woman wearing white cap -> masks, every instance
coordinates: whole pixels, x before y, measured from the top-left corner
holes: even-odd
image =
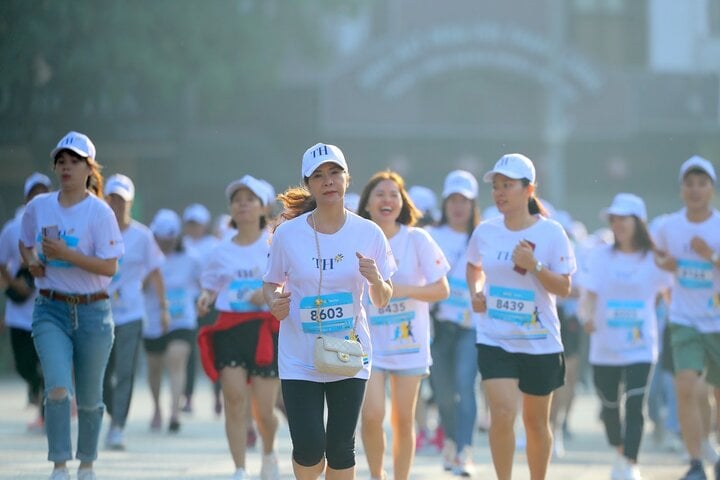
[[[706,371],[705,380],[715,388],[715,401],[720,402],[720,213],[712,204],[717,177],[712,163],[699,156],[693,156],[682,164],[680,171],[681,193],[685,208],[668,216],[659,228],[655,237],[657,249],[656,262],[660,267],[674,274],[675,279],[669,311],[670,333],[676,385],[679,417],[683,439],[691,460],[690,468],[683,478],[687,480],[704,479],[705,475],[701,460],[703,429],[700,411],[697,407],[702,379],[701,372]],[[720,461],[715,466],[715,477],[720,476]]]
[[[95,147],[87,136],[76,132],[69,132],[50,153],[60,185],[60,191],[38,196],[29,203],[23,216],[19,245],[22,257],[35,279],[39,292],[33,315],[32,335],[41,362],[45,384],[45,413],[49,452],[48,459],[55,464],[50,479],[59,480],[70,478],[66,462],[72,458],[71,426],[71,397],[77,393],[78,419],[77,457],[80,461],[78,480],[94,479],[93,463],[97,456],[97,446],[104,408],[102,401],[102,381],[113,339],[113,324],[107,287],[117,270],[118,258],[124,254],[122,237],[112,210],[102,199],[102,178],[99,166],[95,160]]]
[[[124,429],[131,403],[134,381],[134,375],[142,336],[143,320],[146,314],[143,290],[144,282],[152,283],[158,300],[164,309],[162,314],[165,325],[169,322],[163,280],[159,268],[164,258],[149,228],[130,217],[135,193],[134,184],[130,178],[120,173],[108,178],[105,187],[105,199],[115,214],[125,244],[125,254],[120,258],[118,270],[107,290],[110,295],[114,324],[114,341],[104,378],[103,397],[111,421],[106,436],[106,448],[121,450],[125,448]]]
[[[436,304],[434,311],[434,336],[431,348],[433,361],[430,378],[444,436],[442,451],[444,469],[460,475],[470,475],[472,471],[472,440],[477,413],[475,389],[475,380],[477,376],[475,337],[475,316],[472,311],[465,273],[467,243],[479,220],[478,208],[476,201],[478,190],[477,180],[471,173],[463,170],[454,170],[447,175],[444,182],[441,219],[437,227],[429,228],[429,233],[441,248],[450,266],[447,276],[450,290],[449,298]]]
[[[236,470],[232,480],[242,480],[251,478],[246,471],[247,407],[251,399],[253,413],[263,440],[263,455],[260,476],[261,480],[275,480],[279,478],[278,463],[274,448],[275,436],[278,424],[274,409],[279,389],[277,358],[277,343],[278,321],[268,312],[262,291],[262,276],[265,270],[269,248],[269,233],[266,228],[266,218],[270,193],[263,182],[248,174],[226,186],[226,191],[233,227],[237,229],[234,236],[215,247],[203,269],[201,279],[202,292],[197,303],[200,315],[206,315],[214,305],[220,313],[215,323],[200,330],[199,339],[201,359],[206,372],[214,383],[219,378],[224,399],[226,435]]]
[[[293,446],[293,467],[297,479],[317,479],[325,470],[327,479],[352,479],[355,471],[354,434],[370,369],[371,344],[363,296],[368,295],[374,306],[382,307],[388,303],[392,294],[391,276],[396,269],[387,239],[376,224],[346,210],[343,199],[350,179],[344,155],[336,146],[319,143],[308,149],[303,156],[301,172],[305,186],[290,189],[279,197],[285,205],[284,222],[279,225],[273,237],[264,282],[265,297],[272,313],[280,321],[279,346],[279,371]],[[351,377],[317,371],[313,355],[318,335],[360,341],[365,354],[364,365]],[[328,406],[327,427],[324,421],[324,403]]]
[[[182,215],[184,236],[182,240],[184,247],[194,251],[196,255],[204,264],[209,258],[209,254],[220,241],[210,231],[211,215],[207,207],[199,203],[193,203],[185,208]],[[192,413],[192,398],[194,391],[197,360],[197,345],[193,342],[186,370],[186,383],[183,393],[185,397],[184,412]],[[220,415],[222,406],[220,399],[219,385],[214,385],[215,402],[214,409],[216,414]],[[209,325],[213,323],[216,316],[212,313],[197,319],[199,326]]]
[[[160,388],[163,368],[168,370],[170,384],[170,415],[167,432],[176,433],[180,430],[180,399],[186,380],[186,369],[191,347],[195,342],[197,323],[197,312],[195,306],[195,300],[198,294],[201,263],[195,252],[184,247],[181,236],[181,218],[172,210],[160,209],[149,226],[161,250],[165,256],[165,260],[160,267],[165,293],[165,299],[156,292],[156,283],[146,282],[145,297],[145,306],[147,314],[143,329],[144,346],[146,353],[148,369],[148,380],[154,404],[154,414],[150,426],[151,430],[160,430],[162,423],[162,410],[160,406]]]
[[[362,413],[362,436],[372,479],[384,479],[383,462],[386,441],[383,426],[386,398],[386,383],[390,380],[392,412],[391,417],[392,431],[393,475],[396,480],[409,478],[415,449],[414,414],[421,380],[429,374],[431,364],[429,303],[447,299],[449,289],[446,277],[449,266],[439,246],[426,231],[412,226],[421,215],[410,199],[401,176],[391,171],[382,171],[373,176],[362,191],[358,207],[358,214],[378,224],[388,238],[398,270],[393,276],[393,298],[386,307],[377,308],[366,302],[372,343],[372,371],[367,387]]]
[[[11,345],[16,372],[25,380],[28,387],[28,401],[39,407],[39,414],[36,420],[28,424],[28,430],[44,433],[44,423],[41,392],[42,386],[42,376],[40,372],[40,362],[32,339],[31,330],[34,301],[37,295],[32,276],[22,260],[18,247],[22,219],[25,209],[24,204],[17,212],[16,216],[5,224],[0,235],[0,275],[7,286],[5,290],[6,297],[4,326],[9,327]],[[44,174],[35,172],[26,179],[24,187],[25,205],[38,195],[48,192],[52,186],[50,179]]]
[[[513,428],[520,401],[523,409],[523,421],[527,438],[527,456],[530,475],[533,479],[545,479],[552,447],[552,435],[549,422],[550,405],[553,391],[563,384],[565,368],[556,303],[556,296],[567,296],[571,289],[571,275],[575,270],[575,258],[568,238],[562,226],[544,216],[544,209],[535,195],[535,167],[528,158],[520,154],[507,154],[500,158],[492,170],[484,175],[483,180],[492,184],[492,196],[501,216],[482,222],[475,230],[468,246],[467,278],[474,310],[481,314],[477,324],[478,364],[491,417],[489,437],[496,474],[499,480],[511,479],[515,442]]]
[[[589,363],[593,366],[594,382],[602,407],[601,415],[608,441],[617,452],[611,475],[612,480],[641,480],[641,475],[636,465],[643,431],[643,405],[651,367],[657,361],[659,344],[655,300],[660,292],[671,287],[672,277],[654,264],[653,246],[646,224],[647,217],[645,204],[639,196],[620,192],[606,211],[614,237],[614,244],[601,246],[591,252],[583,285],[587,291],[587,311],[593,313],[584,326],[590,337]],[[625,391],[624,422],[620,418],[619,393]]]

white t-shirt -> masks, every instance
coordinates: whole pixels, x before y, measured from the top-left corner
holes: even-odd
[[[189,329],[194,330],[197,326],[197,314],[195,300],[199,292],[199,283],[201,268],[201,262],[195,251],[187,250],[183,252],[172,252],[165,257],[165,263],[159,268],[163,277],[170,318],[169,331],[181,329]],[[147,314],[144,324],[143,333],[144,338],[157,338],[163,335],[161,321],[161,309],[153,286],[149,284],[145,291],[145,302]]]
[[[468,285],[466,279],[466,274],[468,235],[463,232],[458,232],[446,225],[436,227],[428,227],[427,231],[440,247],[450,265],[450,270],[447,276],[450,289],[449,298],[437,303],[436,319],[440,321],[448,321],[469,329],[475,329],[479,315],[472,311]]]
[[[668,216],[658,229],[654,239],[658,248],[666,252],[677,260],[678,268],[676,272],[669,312],[669,319],[671,323],[691,326],[704,333],[720,332],[720,270],[711,263],[694,252],[690,246],[691,239],[696,236],[701,237],[716,252],[720,252],[720,213],[715,209],[706,221],[699,223],[692,223],[687,219],[686,210],[682,210]]]
[[[577,269],[574,254],[564,229],[555,221],[538,215],[536,223],[524,230],[512,231],[505,226],[504,217],[496,217],[483,222],[476,228],[469,243],[467,255],[469,263],[482,267],[486,275],[486,281],[483,290],[487,300],[487,311],[481,315],[477,325],[477,343],[500,347],[506,351],[533,354],[557,353],[563,351],[556,305],[556,295],[549,293],[541,284],[534,273],[528,271],[523,275],[513,270],[512,252],[522,239],[535,243],[534,256],[549,270],[556,273],[570,275]]]
[[[376,224],[348,211],[346,221],[339,231],[333,234],[317,233],[321,255],[318,259],[314,230],[308,223],[309,212],[283,223],[277,229],[272,240],[267,268],[263,280],[270,283],[285,284],[285,291],[291,293],[290,314],[280,322],[279,343],[279,378],[323,382],[337,381],[346,378],[338,375],[321,374],[315,370],[313,357],[315,340],[319,332],[318,315],[322,320],[322,331],[325,335],[347,338],[352,334],[353,324],[366,355],[365,366],[355,377],[368,379],[372,352],[363,297],[367,295],[368,281],[360,274],[356,252],[375,260],[379,273],[387,281],[397,269],[388,242],[380,228]],[[320,267],[323,277],[320,291],[323,307],[317,307]]]
[[[592,252],[588,264],[585,288],[598,296],[594,313],[595,330],[590,337],[590,347],[589,362],[594,365],[628,365],[634,363],[653,363],[657,361],[659,348],[658,329],[655,305],[656,296],[662,290],[670,287],[672,283],[672,276],[655,265],[653,253],[625,253],[614,250],[612,246],[602,245]]]
[[[19,252],[18,243],[20,236],[21,225],[24,208],[21,208],[13,219],[7,222],[4,226],[0,235],[0,265],[4,265],[9,274],[14,278],[22,264],[22,259]],[[7,298],[5,302],[5,325],[9,327],[22,329],[27,331],[31,330],[33,307],[34,309],[34,300],[38,294],[36,290],[24,303],[17,304]]]
[[[432,363],[430,352],[430,332],[429,303],[407,297],[392,299],[388,305],[379,309],[375,307],[366,298],[366,305],[370,328],[373,355],[372,360],[373,366],[390,370],[414,369],[429,367]],[[428,233],[422,229],[402,225],[399,230],[389,241],[398,270],[392,278],[394,284],[422,286],[436,282],[444,276],[450,268],[441,249]]]
[[[50,226],[57,226],[61,237],[69,248],[87,256],[94,256],[101,259],[120,258],[124,253],[123,240],[114,214],[106,202],[91,194],[77,204],[66,208],[59,203],[59,192],[50,192],[36,197],[27,205],[22,222],[20,239],[27,248],[35,247],[40,258],[45,264],[45,276],[35,279],[37,289],[49,289],[67,293],[86,294],[106,290],[111,281],[111,277],[91,273],[62,260],[47,260],[42,251],[42,228]]]
[[[194,239],[187,235],[183,237],[183,245],[187,248],[194,251],[196,256],[203,262],[208,261],[210,252],[219,244],[220,240],[214,236],[208,234],[198,239]]]
[[[203,289],[219,292],[215,304],[217,310],[227,312],[246,312],[268,310],[267,305],[259,306],[248,300],[254,291],[262,288],[262,278],[267,266],[267,258],[269,250],[269,233],[264,229],[259,238],[253,243],[249,245],[238,245],[230,239],[223,241],[212,250],[208,263],[203,268],[201,279],[201,285]]]
[[[132,219],[127,228],[122,231],[125,253],[119,260],[118,272],[112,278],[108,291],[110,295],[113,318],[116,326],[143,319],[146,313],[144,304],[143,283],[148,274],[161,266],[164,261],[164,256],[149,228]]]

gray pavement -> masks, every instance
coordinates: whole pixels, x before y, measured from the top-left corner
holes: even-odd
[[[214,415],[210,384],[203,378],[196,387],[195,413],[184,415],[180,434],[150,433],[148,428],[152,412],[151,397],[143,377],[137,381],[126,433],[127,451],[117,452],[102,449],[95,467],[99,480],[135,479],[142,480],[169,479],[229,479],[234,469],[226,445],[222,418]],[[26,405],[24,384],[14,378],[0,379],[0,479],[46,479],[52,467],[46,460],[46,443],[44,435],[29,433],[25,425],[34,418],[35,411]],[[562,459],[552,461],[547,480],[609,480],[612,454],[606,443],[597,415],[598,402],[592,394],[580,393],[571,418],[573,439],[566,442],[567,455]],[[640,466],[645,480],[677,480],[687,468],[678,453],[670,453],[655,446],[647,433],[640,458]],[[439,454],[418,454],[411,475],[413,479],[448,479],[454,477],[442,471]],[[473,478],[494,479],[486,435],[478,433],[475,439],[476,472]],[[277,447],[283,479],[293,479],[291,469],[291,447],[287,424],[281,420]],[[524,453],[517,452],[513,479],[529,480]],[[260,453],[255,449],[248,453],[248,470],[257,479],[260,466]],[[358,479],[369,479],[369,474],[358,435]],[[78,467],[75,460],[69,464],[72,472]],[[390,468],[393,462],[387,457],[386,468]],[[707,466],[708,478],[712,478],[710,466]],[[163,396],[169,391],[164,385]]]

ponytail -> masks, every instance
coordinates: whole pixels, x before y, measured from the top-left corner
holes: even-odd
[[[284,210],[280,215],[281,221],[289,220],[297,217],[316,208],[316,200],[304,186],[289,187],[285,192],[278,195],[278,200],[282,203]]]
[[[85,159],[87,163],[91,170],[91,172],[87,179],[86,184],[86,188],[90,190],[95,196],[101,199],[103,198],[104,179],[101,173],[102,166],[93,159],[89,157]]]
[[[541,201],[533,193],[530,197],[528,201],[528,210],[531,215],[536,215],[538,214],[549,219],[550,215],[547,210],[543,205]],[[523,177],[522,182],[523,186],[526,187],[530,185],[530,181]]]

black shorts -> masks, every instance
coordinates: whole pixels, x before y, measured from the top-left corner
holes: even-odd
[[[278,377],[278,335],[273,333],[273,360],[271,364],[266,366],[257,365],[255,358],[257,348],[259,331],[263,320],[258,319],[244,322],[226,330],[215,332],[212,337],[213,347],[215,358],[215,367],[218,372],[222,369],[228,367],[240,367],[247,370],[249,376],[270,377]]]
[[[564,349],[564,353],[566,357],[571,357],[579,354],[581,335],[582,328],[576,315],[566,315],[562,306],[558,306],[558,315],[560,322],[560,328],[561,338]]]
[[[511,353],[499,347],[478,344],[478,367],[483,381],[491,379],[508,378],[518,379],[520,391],[526,394],[544,396],[549,394],[564,384],[565,370],[565,359],[563,353],[541,354]]]
[[[143,339],[143,342],[146,352],[153,354],[159,354],[164,353],[168,345],[171,341],[178,340],[185,341],[192,347],[195,341],[196,334],[194,330],[186,329],[176,329],[178,330],[173,330],[157,338],[148,339],[148,338]]]
[[[671,342],[670,327],[669,321],[663,330],[662,335],[662,343],[660,357],[660,365],[662,369],[670,373],[674,374],[674,362]]]

